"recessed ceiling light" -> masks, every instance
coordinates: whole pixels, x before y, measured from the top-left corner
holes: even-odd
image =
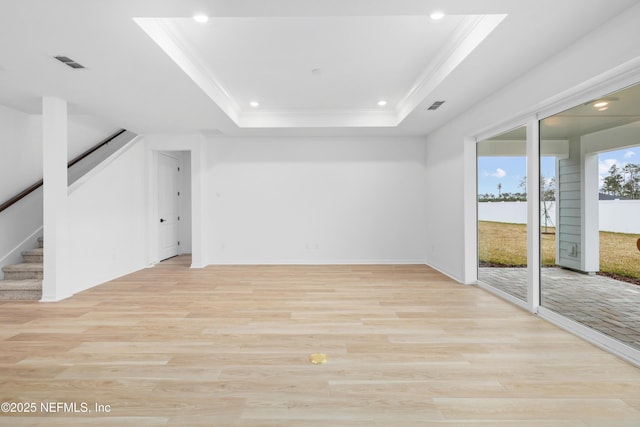
[[[193,18],[196,22],[200,23],[204,23],[208,22],[209,18],[207,15],[199,13],[199,14],[194,15]]]
[[[435,11],[430,14],[430,18],[433,20],[439,20],[443,18],[444,18],[445,15],[444,12],[440,11]]]
[[[255,101],[251,101],[249,105],[254,108],[256,108],[260,106],[259,102]]]
[[[377,105],[381,107],[388,105],[386,104],[388,103],[384,100],[381,100],[377,102]]]
[[[600,108],[605,107],[609,104],[608,103],[607,101],[602,101],[598,102],[597,101],[594,105],[593,103],[594,108]]]

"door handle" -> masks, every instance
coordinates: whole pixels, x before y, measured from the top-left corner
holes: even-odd
[[[165,220],[161,218],[160,220],[160,224],[161,223],[165,222]]]

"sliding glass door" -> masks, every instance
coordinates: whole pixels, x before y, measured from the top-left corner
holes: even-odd
[[[640,100],[640,84],[599,98],[546,118],[540,121],[540,177],[541,181],[540,206],[541,223],[540,238],[542,263],[540,286],[541,306],[634,348],[640,349]]]
[[[526,126],[518,128],[481,141],[477,143],[477,187],[478,237],[478,280],[521,301],[527,301],[527,239],[526,156]]]

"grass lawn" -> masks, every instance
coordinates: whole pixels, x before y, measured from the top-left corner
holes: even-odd
[[[481,265],[518,266],[526,266],[526,225],[479,221],[478,234],[479,258]],[[636,246],[639,235],[607,232],[600,231],[600,267],[602,272],[636,279],[640,279],[640,252]],[[542,234],[542,266],[555,266],[555,234]],[[548,233],[555,233],[554,229],[549,226]]]

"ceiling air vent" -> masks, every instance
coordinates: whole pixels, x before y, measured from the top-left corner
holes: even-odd
[[[427,108],[427,110],[435,110],[439,108],[445,101],[435,101],[432,105]]]
[[[84,66],[76,62],[70,58],[65,56],[55,56],[54,58],[58,60],[68,66],[75,69],[81,69],[85,68]]]

